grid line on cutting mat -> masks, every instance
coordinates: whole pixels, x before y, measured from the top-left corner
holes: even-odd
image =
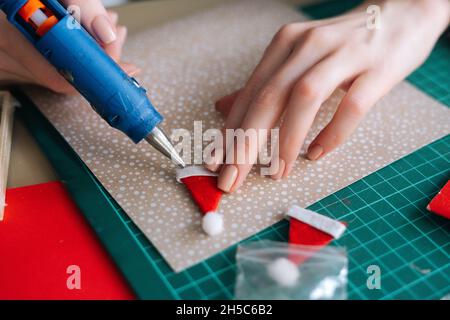
[[[440,294],[444,295],[449,288],[450,280],[448,275],[450,270],[448,249],[435,243],[435,248],[425,254],[410,244],[422,238],[429,239],[429,235],[438,230],[442,230],[443,236],[450,237],[447,229],[450,224],[443,221],[435,222],[436,218],[424,209],[419,209],[415,202],[398,208],[391,206],[396,214],[403,215],[400,211],[405,208],[414,209],[418,216],[413,219],[404,219],[404,223],[391,225],[388,219],[381,216],[377,219],[388,223],[392,227],[391,231],[381,235],[377,235],[373,231],[377,225],[377,220],[371,221],[352,230],[351,224],[347,235],[336,242],[348,247],[350,261],[349,280],[350,278],[349,297],[354,298],[439,298]],[[234,255],[235,248],[231,248],[179,274],[172,273],[160,256],[155,262],[162,263],[160,267],[166,269],[162,273],[166,275],[175,296],[200,299],[223,298],[229,299],[233,296],[232,285],[235,276]],[[334,194],[315,204],[309,208],[341,219],[365,210],[372,210],[373,203],[368,203],[359,196],[360,192],[369,190],[373,193],[377,194],[374,188],[377,184],[367,184],[366,179],[370,181],[370,176],[362,180],[363,183],[357,182],[339,192],[350,192],[343,199]],[[383,289],[383,284],[381,291],[368,290],[364,283],[367,276],[363,267],[367,262],[371,264],[378,264],[383,271],[381,280],[391,281],[397,284],[397,289],[392,292]],[[286,241],[287,231],[287,223],[283,221],[248,239],[250,241],[264,239],[269,239],[279,241]],[[405,225],[414,226],[415,221],[423,219],[422,215],[434,225],[431,231],[423,233],[416,227],[420,235],[410,240],[397,231]],[[424,159],[424,164],[429,164],[433,166],[433,161],[444,158],[450,164],[450,139],[447,137],[416,152],[425,152],[436,144],[445,143],[447,148],[448,152],[428,160]],[[389,183],[395,183],[396,177],[402,177],[402,173],[397,171],[393,175],[391,171],[381,169],[372,175],[379,175],[382,179],[378,184]],[[417,272],[415,262],[426,263],[420,268],[427,271],[429,266],[434,267],[426,275],[417,274],[416,279],[409,281],[402,276],[402,272]],[[412,186],[418,185],[425,181],[444,176],[450,179],[450,173],[450,172],[440,172],[428,178],[420,174]],[[346,207],[348,198],[357,197],[365,204],[356,210]],[[385,265],[382,258],[394,254],[401,263],[395,268]],[[380,245],[380,242],[389,250],[380,256],[373,255],[373,244]],[[370,234],[375,234],[375,238],[369,240],[354,236],[353,233],[358,230]],[[426,279],[436,273],[441,275],[441,282],[444,286],[436,285]],[[417,202],[427,203],[431,199],[431,194],[425,194],[422,190],[417,198]],[[339,217],[333,209],[338,203],[349,210]],[[384,238],[389,237],[392,232],[399,235],[395,247]],[[436,251],[442,252],[444,260],[440,259],[436,262],[428,257]],[[349,235],[357,240],[358,245],[352,248],[348,246],[346,239]],[[363,259],[353,257],[352,253],[364,250]],[[353,280],[352,274],[363,275],[364,280],[357,285],[358,276]],[[408,248],[408,254],[397,254],[396,249]],[[213,286],[218,289],[208,294],[204,292],[208,286]],[[183,285],[177,286],[177,281],[187,275],[187,279]],[[408,187],[396,190],[392,195],[401,194]],[[398,161],[408,163],[410,156]],[[434,187],[432,195],[437,191],[436,183],[431,183]],[[387,201],[385,196],[373,202]],[[371,260],[365,261],[364,256],[368,253]],[[429,296],[424,296],[419,292],[428,292]],[[415,290],[408,290],[412,285],[416,286]],[[414,259],[407,259],[410,254],[414,255]],[[354,215],[358,220],[362,217]],[[376,226],[370,227],[371,223]]]
[[[372,298],[438,298],[450,292],[450,257],[449,248],[433,241],[430,237],[440,230],[439,236],[449,239],[449,223],[438,217],[431,216],[425,209],[426,204],[450,176],[450,137],[448,136],[384,168],[322,200],[309,208],[342,220],[354,215],[361,225],[353,229],[350,221],[348,233],[335,244],[347,246],[349,255],[349,298],[363,299]],[[226,250],[205,261],[198,264],[179,274],[171,273],[167,265],[162,265],[174,295],[184,298],[215,299],[229,299],[233,297],[233,284],[235,280],[235,265],[234,257],[235,247]],[[450,106],[450,86],[449,48],[442,40],[434,50],[429,60],[409,78],[410,82],[441,102]],[[267,239],[281,241],[287,241],[288,222],[282,221],[245,241]],[[379,265],[382,271],[381,290],[369,290],[366,285],[367,273],[367,263]],[[394,197],[398,195],[404,198],[403,193],[412,187],[417,189],[416,201],[398,207]],[[380,194],[376,188],[387,184],[394,191],[387,195]],[[428,247],[413,246],[414,241],[426,240],[434,247],[426,252]],[[415,226],[417,222],[430,224],[428,232],[420,232],[421,225]],[[432,168],[433,174],[422,174],[419,170],[423,167]],[[358,207],[347,206],[354,199],[360,200]],[[377,228],[382,228],[391,227],[390,232],[378,233]],[[307,12],[312,15],[320,7],[311,7]],[[381,247],[387,250],[379,255],[373,254]],[[439,275],[439,281],[428,281],[435,274]],[[429,258],[436,252],[443,254],[432,258]],[[434,154],[433,158],[427,158],[426,154]],[[362,192],[370,197],[361,197]],[[420,188],[427,182],[426,188]],[[157,250],[150,245],[151,250]]]
[[[382,214],[397,214],[403,217],[403,223],[393,222],[381,215],[368,222],[363,221],[354,230],[350,219],[348,234],[338,240],[335,244],[346,246],[348,250],[350,263],[349,276],[349,297],[358,299],[375,298],[438,298],[450,291],[450,264],[449,246],[443,247],[435,243],[435,248],[426,254],[418,250],[410,243],[425,238],[441,229],[441,236],[450,238],[448,229],[449,223],[428,213],[423,205],[418,206],[417,202],[424,204],[428,202],[445,180],[450,178],[449,166],[436,167],[434,161],[443,159],[450,165],[450,137],[448,136],[386,167],[314,204],[309,208],[339,219],[351,218],[361,220],[365,213],[374,211],[373,206],[381,202],[389,204],[389,210],[385,210]],[[233,286],[235,275],[234,254],[235,248],[230,248],[203,262],[178,274],[171,272],[169,267],[155,249],[144,237],[140,240],[158,267],[161,274],[166,278],[174,298],[229,299],[233,297]],[[412,187],[417,189],[417,200],[400,207],[395,203],[390,203],[373,188],[386,182],[395,190],[390,196],[404,192]],[[278,241],[286,241],[288,224],[282,221],[252,237],[248,241],[267,239]],[[382,271],[382,290],[368,290],[365,284],[367,276],[364,266],[368,267],[367,263],[379,265]],[[398,230],[407,225],[414,226],[415,222],[425,218],[434,227],[426,233],[415,227],[419,233],[419,237],[408,239]],[[396,185],[396,180],[413,171],[417,172],[408,186]],[[436,173],[428,177],[421,174],[415,169],[428,164],[436,169]],[[393,254],[402,262],[394,268],[386,266],[383,258]],[[380,221],[388,224],[392,228],[389,232],[378,235],[375,231]],[[403,279],[402,272],[417,272],[416,277],[408,283]],[[436,262],[427,257],[435,251],[441,251],[443,259]],[[381,242],[389,250],[378,256],[373,254]],[[415,188],[426,180],[434,187],[425,191]],[[361,192],[369,192],[375,200],[370,203],[360,197]],[[415,269],[417,261],[425,265],[420,269],[428,271],[428,266],[434,267],[425,275]],[[347,205],[354,198],[361,200],[362,204],[357,208],[352,208]],[[416,214],[415,218],[405,218],[401,211],[402,209],[410,210]],[[384,238],[393,233],[398,235],[396,244],[390,243]],[[369,239],[353,235],[357,232],[376,236]],[[428,159],[422,156],[434,150],[435,158]],[[356,239],[357,245],[351,247],[347,238]],[[432,282],[426,280],[434,274],[440,276]],[[336,205],[346,209],[337,215]],[[397,253],[396,250],[410,250],[407,254]],[[448,152],[436,152],[436,147]],[[402,172],[395,168],[409,168]],[[209,286],[215,287],[217,290],[208,290]],[[120,208],[123,217],[127,218],[126,214]],[[417,285],[414,290],[409,290],[413,285]],[[392,287],[396,287],[395,291],[388,291]],[[383,286],[385,282],[389,283],[388,287]],[[370,260],[364,259],[369,254]],[[428,292],[426,296],[420,292]],[[359,277],[364,280],[358,282]],[[358,253],[356,257],[351,254]]]
[[[433,188],[431,193],[418,190],[417,202],[428,203],[432,194],[436,193],[439,183],[431,182],[443,177],[450,178],[450,172],[436,167],[434,161],[444,159],[450,164],[450,138],[446,137],[349,186],[313,205],[309,208],[344,220],[352,215],[363,224],[351,230],[352,222],[350,221],[348,234],[336,242],[348,247],[350,261],[349,280],[350,278],[349,294],[350,298],[439,298],[439,294],[444,295],[449,288],[450,280],[448,275],[449,267],[449,255],[447,249],[433,242],[435,248],[425,254],[410,244],[422,238],[429,239],[429,235],[440,229],[448,240],[449,234],[447,230],[450,224],[443,221],[437,222],[434,216],[422,209],[414,202],[398,207],[394,204],[382,214],[398,214],[404,218],[402,224],[392,223],[382,215],[369,221],[363,221],[365,214],[357,214],[369,210],[373,215],[373,205],[382,202],[390,203],[373,188],[388,182],[396,190],[389,197],[399,194],[426,181],[430,181]],[[175,297],[204,299],[209,298],[229,298],[233,297],[232,286],[235,277],[234,254],[235,248],[231,248],[179,274],[172,273],[161,257],[154,260],[165,271],[161,273],[166,275]],[[367,263],[379,265],[382,271],[382,279],[396,284],[397,289],[391,292],[383,288],[379,291],[368,290],[365,284],[366,275],[364,267]],[[283,221],[248,239],[248,241],[267,239],[286,242],[287,230],[287,223]],[[429,177],[423,175],[409,162],[417,156],[424,161],[415,167],[427,165],[434,166],[438,172]],[[396,186],[396,178],[417,170],[416,180],[404,188]],[[397,230],[408,225],[413,226],[420,234],[410,240]],[[444,143],[446,153],[435,152],[436,157],[427,160],[421,155]],[[433,228],[426,233],[419,230],[414,224],[424,218],[432,224]],[[386,223],[391,227],[389,232],[378,235],[373,231],[378,225],[377,220]],[[394,254],[400,263],[394,268],[385,264],[382,258]],[[443,287],[425,280],[436,273],[441,275]],[[360,197],[360,192],[368,192],[379,196],[373,201],[369,202]],[[441,251],[445,260],[436,262],[427,257],[436,251]],[[348,207],[349,200],[355,197],[362,201],[362,205],[355,209]],[[428,271],[427,266],[435,268],[424,275],[416,270],[415,262],[426,263],[420,270]],[[383,244],[388,251],[378,256],[371,253],[376,250],[373,245],[379,246]],[[413,209],[418,216],[405,218],[402,213],[401,209]],[[376,236],[368,240],[353,236],[357,231]],[[411,273],[411,271],[418,273],[415,280],[408,281],[401,273]],[[385,240],[393,233],[398,234],[395,246]],[[347,236],[356,239],[357,246],[349,247]],[[338,204],[347,210],[342,214],[337,214],[335,208]],[[408,249],[408,254],[398,254],[395,250]],[[410,167],[401,173],[396,167]],[[352,257],[352,252],[360,252],[359,258]],[[178,285],[180,278],[186,278],[183,285]],[[368,183],[373,180],[372,176],[376,176],[377,183]],[[416,284],[415,291],[406,289]],[[365,279],[356,285],[358,277]],[[214,286],[218,290],[209,290],[208,286]],[[414,255],[414,259],[407,259],[410,254]],[[426,292],[430,294],[426,296],[419,293]],[[364,258],[368,253],[370,260]],[[157,250],[150,245],[151,250]],[[392,288],[391,284],[386,288]]]

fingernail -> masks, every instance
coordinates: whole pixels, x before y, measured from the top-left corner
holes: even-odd
[[[98,39],[104,44],[108,44],[116,40],[117,36],[109,19],[105,16],[97,16],[92,23],[92,27],[93,31]]]
[[[222,172],[219,177],[218,184],[218,188],[226,192],[230,192],[230,191],[234,184],[238,175],[238,169],[233,165],[227,165]]]
[[[317,144],[310,148],[308,152],[307,157],[310,160],[314,160],[312,161],[319,159],[319,157],[323,154],[323,150],[324,151],[322,146],[318,144]]]
[[[283,174],[285,170],[286,164],[284,160],[282,159],[279,160],[279,165],[277,173],[271,176],[274,180],[280,180],[283,175]]]

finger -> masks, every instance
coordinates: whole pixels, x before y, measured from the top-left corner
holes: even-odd
[[[10,57],[20,65],[16,70],[26,69],[26,71],[20,73],[20,75],[27,76],[32,80],[31,82],[40,84],[40,85],[52,87],[51,89],[55,91],[60,91],[59,85],[65,81],[63,78],[45,59],[33,46],[30,42],[25,39],[11,24],[7,23],[1,26],[4,28],[2,33],[3,37],[2,41],[7,44],[14,44],[14,46],[3,46],[4,53]]]
[[[133,64],[124,62],[121,62],[119,65],[124,71],[126,73],[130,76],[133,77],[141,73],[142,70]]]
[[[104,50],[111,56],[111,58],[117,62],[121,60],[120,59],[122,55],[122,50],[126,40],[127,34],[127,28],[123,26],[119,26],[118,25],[116,35],[117,33],[117,40],[113,42],[104,46]]]
[[[298,45],[287,60],[281,67],[262,88],[256,95],[246,114],[241,126],[245,130],[252,128],[258,131],[262,129],[268,130],[274,127],[279,120],[285,109],[286,103],[299,76],[306,72],[313,66],[318,63],[338,46],[344,39],[343,34],[335,33],[334,37],[329,37],[328,27],[321,27],[313,30],[306,35],[305,40]],[[224,187],[232,186],[231,189],[236,190],[243,182],[257,159],[257,154],[261,146],[266,143],[265,136],[259,135],[259,139],[256,143],[257,149],[248,148],[248,145],[242,144],[240,149],[236,144],[232,153],[237,154],[244,153],[248,163],[234,165],[232,169],[224,168],[224,174],[219,176],[219,183]],[[282,174],[285,170],[287,163],[280,158],[278,171]],[[239,171],[237,175],[226,174],[228,172],[235,171]],[[231,178],[235,178],[234,182],[230,181]],[[320,78],[316,82],[323,82]],[[319,70],[327,66],[322,67],[320,64]]]
[[[57,93],[65,95],[76,95],[78,92],[74,87],[61,76],[61,77],[55,79],[51,81],[40,82],[42,81],[37,82],[35,81],[37,85],[43,86]]]
[[[348,58],[347,52],[342,50],[333,54],[314,67],[297,82],[292,92],[290,99],[280,130],[279,160],[280,166],[278,172],[272,176],[275,180],[288,176],[294,165],[309,130],[321,105],[339,86],[343,82],[361,72],[364,64]]]
[[[307,24],[292,24],[285,26],[277,33],[268,47],[263,57],[244,88],[237,97],[228,115],[223,131],[224,133],[228,129],[234,129],[242,125],[243,120],[247,115],[250,106],[257,95],[264,97],[269,89],[264,89],[261,94],[261,87],[268,87],[266,83],[273,75],[286,61],[292,54],[297,43],[301,42],[299,38],[312,26]],[[207,165],[208,169],[215,171],[219,168],[218,164]],[[222,144],[228,149],[234,147],[226,145],[226,141]],[[218,154],[225,154],[224,150],[219,150]],[[223,182],[223,184],[231,185],[231,182],[227,183]],[[289,67],[284,69],[289,71]],[[284,77],[283,72],[280,77]],[[256,98],[260,100],[265,98]],[[297,44],[297,48],[301,47]],[[226,181],[228,179],[221,179]],[[317,21],[312,23],[318,23]]]
[[[223,97],[216,102],[215,106],[216,110],[226,116],[228,115],[231,109],[242,89],[240,89],[229,95]]]
[[[22,78],[27,78],[31,80],[33,76],[32,75],[27,68],[26,68],[4,51],[0,51],[0,70],[4,71],[5,72],[10,72],[18,75]]]
[[[12,57],[31,74],[32,82],[47,87],[56,92],[63,93],[73,93],[74,89],[67,82],[42,56],[38,51],[34,49],[32,45],[24,38],[8,23],[3,26],[5,29],[3,33],[5,43],[15,43],[15,46],[12,46],[10,51],[7,47],[5,51]],[[66,1],[66,4],[75,4],[80,3],[82,8],[86,6],[93,10],[81,10],[84,12],[83,19],[87,21],[87,16],[91,15],[94,12],[102,12],[103,7],[99,0],[95,1]],[[21,50],[16,50],[13,48],[21,48]]]
[[[248,107],[256,93],[267,80],[279,67],[287,58],[291,52],[295,44],[295,40],[306,28],[306,24],[291,24],[284,27],[275,35],[272,41],[266,50],[261,60],[250,77],[244,88],[236,98],[235,102],[228,115],[223,130],[224,133],[227,129],[233,129],[238,127],[241,123],[246,113]],[[210,171],[215,171],[220,167],[220,162],[212,162],[206,166]],[[224,154],[224,150],[217,149],[215,154]],[[216,159],[220,159],[219,155]]]
[[[239,94],[242,93],[243,89],[241,89],[229,95],[223,97],[216,102],[216,110],[224,114],[224,115],[228,115]],[[331,30],[323,28],[320,32],[316,32],[316,33],[309,36],[312,38],[319,33],[326,35],[329,33],[331,34],[336,33]],[[323,20],[322,21],[324,27],[334,22],[338,21],[343,18],[338,17],[338,18]],[[358,20],[352,20],[345,25],[348,27],[353,27],[354,24],[359,24],[362,22]],[[327,39],[323,38],[320,34],[319,37],[323,42],[327,42],[329,44],[327,35]],[[348,90],[349,84],[345,83],[343,86],[343,90]],[[283,30],[280,30],[278,37],[282,37]],[[318,44],[316,41],[312,49],[314,50]],[[299,61],[293,61],[293,64],[297,63]],[[283,32],[287,33],[286,27]],[[339,40],[338,38],[334,37],[335,40]],[[316,21],[313,23],[317,23],[321,21]],[[276,36],[273,41],[275,43]],[[269,48],[267,51],[270,51],[270,46]],[[301,60],[301,56],[300,58],[296,60]],[[312,27],[313,25],[309,26]],[[281,39],[278,40],[281,41]]]
[[[13,59],[7,54],[4,52],[0,52],[0,79],[4,79],[1,84],[30,84],[43,85],[51,89],[56,92],[70,94],[74,92],[73,88],[62,78],[60,84],[56,86],[52,83],[48,82],[47,83],[37,82],[35,77],[29,71],[29,70],[20,65],[17,60]]]
[[[102,4],[101,0],[92,0],[88,1],[82,0],[65,0],[64,3],[67,6],[77,6],[79,9],[81,21],[82,25],[103,45],[109,44],[115,41],[117,38],[113,21],[112,22],[106,10]]]
[[[117,26],[119,18],[119,16],[117,12],[110,10],[108,10],[107,13],[110,20],[113,26]]]
[[[357,78],[352,85],[347,93],[342,100],[337,109],[335,114],[330,122],[319,134],[310,145],[307,156],[311,160],[316,160],[322,157],[336,148],[347,140],[373,105],[390,90],[394,84],[386,80],[388,77],[384,76],[381,72],[368,71]]]
[[[329,65],[334,65],[336,60],[340,60],[347,57],[335,57],[335,54],[324,62],[320,62],[330,55],[344,39],[344,36],[339,34],[329,37],[329,27],[324,27],[315,29],[308,33],[304,41],[297,45],[292,53],[287,60],[271,78],[261,89],[253,100],[241,124],[242,128],[254,128],[269,129],[275,125],[283,108],[282,101],[286,99],[291,92],[294,85],[300,77],[313,67],[316,70],[307,77],[310,77],[317,72],[323,73],[330,72]],[[335,74],[331,75],[326,74],[327,77],[334,76],[339,76]],[[319,83],[323,79],[317,79]],[[342,69],[344,67],[338,66]]]
[[[249,105],[258,91],[268,79],[281,65],[288,57],[294,48],[295,42],[299,35],[305,31],[305,26],[301,24],[291,24],[283,27],[274,37],[272,41],[266,50],[261,60],[255,69],[241,93],[236,101],[236,107],[233,108],[226,122],[226,128],[235,128],[239,126],[243,119],[246,111],[243,107]]]
[[[353,83],[355,79],[350,79],[345,81],[338,87],[343,91],[347,93]]]
[[[27,78],[20,74],[8,71],[6,71],[0,70],[0,85],[20,84],[27,83],[33,83],[32,79]]]

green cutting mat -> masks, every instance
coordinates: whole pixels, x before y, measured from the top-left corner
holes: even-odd
[[[450,135],[345,188],[311,206],[312,210],[349,222],[348,232],[334,244],[347,247],[349,259],[349,299],[406,299],[410,298],[439,299],[450,292],[450,222],[430,213],[425,210],[426,205],[450,177]],[[19,114],[50,160],[80,208],[106,248],[140,298],[211,299],[232,299],[235,279],[235,246],[179,274],[174,273],[151,244],[103,188],[70,147],[43,116],[23,94],[15,92],[24,105]],[[426,63],[407,80],[450,107],[450,46],[447,40],[441,40]],[[303,8],[305,12],[316,18],[336,14],[358,1],[334,1],[324,5]],[[256,235],[247,241],[262,239],[286,241],[288,228],[287,222],[282,221]],[[366,286],[367,267],[373,264],[379,265],[382,271],[381,290],[368,290]]]

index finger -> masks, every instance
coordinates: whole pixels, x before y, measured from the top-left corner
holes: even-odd
[[[117,38],[116,31],[112,21],[105,8],[100,0],[92,0],[88,1],[82,0],[64,0],[63,2],[69,10],[71,6],[75,6],[79,10],[74,12],[79,15],[80,22],[89,32],[93,36],[103,45],[106,45],[114,42]]]

